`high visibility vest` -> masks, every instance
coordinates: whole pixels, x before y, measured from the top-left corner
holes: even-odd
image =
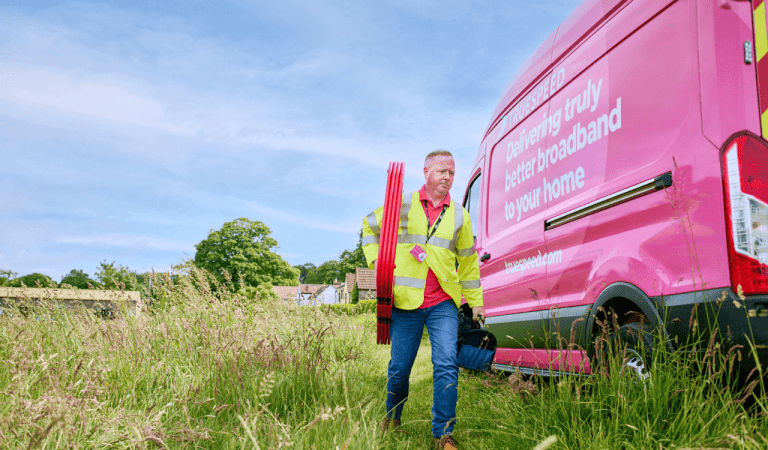
[[[478,259],[469,214],[463,207],[455,205],[452,199],[437,228],[427,242],[428,219],[420,202],[419,191],[403,195],[400,217],[396,250],[394,276],[394,306],[400,309],[411,310],[419,308],[423,304],[426,279],[430,267],[435,274],[443,290],[451,297],[458,307],[463,295],[470,307],[483,306],[483,301]],[[363,232],[362,247],[370,269],[374,269],[374,262],[378,257],[380,230],[383,213],[383,205],[371,213],[363,221]],[[420,245],[426,252],[427,256],[424,262],[419,262],[410,252],[416,245]]]

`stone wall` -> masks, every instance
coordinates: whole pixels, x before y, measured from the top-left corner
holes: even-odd
[[[62,306],[68,309],[83,307],[97,311],[109,317],[120,314],[124,312],[128,315],[138,315],[142,313],[143,307],[140,296],[138,291],[83,290],[79,289],[35,288],[16,288],[0,287],[0,311],[11,306],[25,308],[32,306],[40,306],[45,304]]]
[[[376,299],[376,290],[366,290],[360,289],[358,292],[358,301],[362,300],[375,299]]]

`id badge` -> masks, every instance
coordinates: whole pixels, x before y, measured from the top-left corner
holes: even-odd
[[[415,245],[413,249],[410,252],[416,260],[417,260],[421,263],[422,262],[426,259],[427,255],[427,254],[424,249],[422,249],[419,245]]]

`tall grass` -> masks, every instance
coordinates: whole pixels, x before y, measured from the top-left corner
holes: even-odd
[[[360,324],[318,308],[299,308],[265,296],[253,302],[212,281],[206,274],[194,268],[183,274],[162,274],[153,282],[155,299],[148,315],[104,320],[87,313],[43,306],[23,314],[19,311],[6,311],[0,318],[0,443],[5,448],[158,448],[183,447],[220,448],[312,448],[358,447],[374,437],[375,424],[370,423],[371,385],[380,390],[382,382],[377,370],[369,370],[374,362],[363,353],[366,336]]]
[[[473,408],[494,413],[468,417],[476,442],[485,441],[486,448],[531,448],[545,436],[554,436],[557,442],[552,448],[577,449],[666,449],[670,448],[711,449],[719,448],[768,449],[765,386],[757,368],[752,371],[746,382],[738,369],[740,364],[753,357],[754,348],[734,346],[725,351],[717,339],[717,330],[708,330],[705,341],[694,333],[689,341],[673,350],[665,346],[658,336],[647,341],[654,346],[652,357],[646,363],[648,378],[643,379],[625,363],[634,356],[647,354],[642,344],[634,354],[625,342],[613,341],[606,347],[605,360],[592,360],[593,376],[569,375],[525,380],[518,374],[498,374],[494,377],[468,377],[464,383],[466,396],[479,404]],[[618,326],[603,327],[603,334],[598,340],[609,341],[608,332]]]
[[[538,383],[525,382],[515,375],[508,378],[472,377],[464,381],[463,394],[477,404],[472,409],[480,414],[467,416],[460,424],[469,429],[463,433],[478,443],[482,441],[486,448],[531,448],[545,436],[555,435],[558,443],[552,448],[580,449],[738,448],[753,449],[767,449],[765,417],[757,412],[748,412],[742,406],[743,397],[712,378],[708,378],[680,360],[669,360],[652,367],[650,381],[638,382],[626,373],[619,376],[583,378],[572,376],[542,380]]]
[[[26,312],[6,310],[0,321],[0,448],[105,448],[410,449],[430,447],[432,388],[429,343],[426,336],[411,379],[411,395],[403,416],[404,433],[379,434],[378,426],[383,416],[389,346],[375,346],[375,319],[370,312],[356,315],[326,307],[297,307],[263,294],[251,301],[232,287],[218,285],[203,272],[190,267],[183,273],[156,275],[149,312],[136,318],[124,315],[107,321],[86,311],[69,311],[46,305]],[[458,420],[454,433],[462,449],[573,449],[768,448],[764,397],[758,383],[745,387],[758,396],[751,408],[745,408],[746,391],[733,388],[727,365],[737,354],[718,352],[713,341],[701,343],[703,351],[658,351],[650,369],[650,381],[640,382],[622,367],[621,355],[609,360],[606,370],[591,378],[572,376],[551,379],[523,378],[516,374],[480,374],[463,371],[460,378]]]

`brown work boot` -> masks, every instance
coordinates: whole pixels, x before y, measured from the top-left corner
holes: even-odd
[[[439,438],[435,438],[435,448],[438,450],[457,450],[458,448],[456,443],[451,435],[445,435]]]
[[[401,421],[398,419],[391,420],[391,426],[390,421],[387,417],[381,424],[380,429],[382,433],[386,433],[390,430],[394,432],[406,434],[406,433],[401,427]]]

